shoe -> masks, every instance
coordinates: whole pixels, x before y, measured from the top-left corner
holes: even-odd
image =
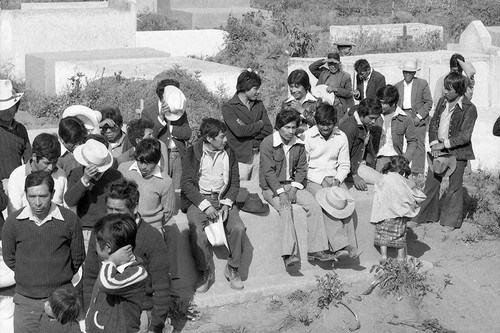
[[[330,261],[338,259],[334,253],[328,253],[325,251],[317,251],[319,252],[308,253],[308,260],[311,261],[317,260],[320,261]]]
[[[358,258],[363,251],[358,251],[360,250],[356,247],[353,247],[349,245],[335,252],[336,257],[339,257],[342,251],[343,252],[347,252],[349,256],[350,259],[354,259]]]
[[[296,255],[292,254],[292,255],[283,256],[284,262],[286,267],[290,267],[295,265],[296,264],[300,263],[300,261],[298,257]]]
[[[242,290],[244,287],[240,276],[238,270],[232,267],[228,264],[227,264],[225,268],[225,270],[224,274],[226,278],[229,282],[232,289],[238,290]]]
[[[450,226],[443,226],[442,231],[442,232],[446,233],[450,233],[454,231],[455,229],[454,227]]]
[[[213,278],[213,274],[209,266],[208,269],[203,271],[199,271],[199,277],[197,283],[196,293],[203,293],[207,292],[210,286],[210,282]]]

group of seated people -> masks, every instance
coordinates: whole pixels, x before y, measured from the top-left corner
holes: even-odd
[[[15,92],[9,80],[0,80],[0,92],[9,98],[0,101],[0,171],[3,178],[0,188],[0,209],[7,208],[8,216],[2,228],[2,253],[5,264],[15,272],[14,317],[15,332],[136,332],[161,332],[165,325],[173,292],[172,280],[180,278],[174,225],[178,207],[187,214],[192,255],[199,275],[196,292],[207,292],[214,275],[205,227],[219,220],[223,221],[229,254],[224,273],[232,289],[241,290],[244,286],[239,273],[246,235],[246,228],[235,205],[241,181],[258,180],[264,199],[279,213],[278,234],[281,255],[285,269],[293,269],[300,261],[292,204],[297,204],[305,210],[307,227],[307,261],[336,261],[344,254],[353,260],[360,255],[352,215],[356,207],[349,187],[364,191],[376,179],[374,206],[371,222],[377,225],[374,244],[381,247],[382,259],[387,259],[387,247],[398,247],[398,260],[405,259],[406,223],[411,220],[420,223],[440,221],[446,232],[460,227],[462,222],[462,180],[467,161],[473,159],[471,135],[478,112],[467,96],[472,80],[461,74],[460,55],[450,60],[450,65],[458,64],[458,70],[451,70],[443,79],[444,96],[437,102],[433,118],[429,117],[432,101],[427,82],[414,76],[419,69],[416,61],[405,61],[402,81],[391,85],[362,58],[355,63],[357,85],[353,88],[350,75],[342,71],[339,53],[330,53],[327,58],[313,63],[309,69],[318,79],[317,91],[311,86],[307,72],[300,69],[290,73],[288,80],[291,97],[285,100],[272,125],[265,107],[259,97],[261,79],[255,71],[245,70],[238,77],[235,95],[222,106],[222,119],[206,118],[200,123],[198,139],[191,142],[192,131],[185,110],[186,99],[177,80],[161,80],[156,87],[158,102],[144,109],[138,119],[131,120],[123,131],[123,119],[118,108],[108,108],[96,111],[83,106],[69,106],[60,120],[58,134],[41,133],[30,143],[24,126],[14,119],[22,94]],[[429,165],[423,194],[409,178],[424,178],[426,133],[430,141]],[[439,187],[444,176],[451,178],[442,209],[439,205]],[[75,277],[82,266],[84,273],[80,282]],[[176,201],[175,190],[180,190],[180,202]],[[85,326],[77,325],[85,317]]]

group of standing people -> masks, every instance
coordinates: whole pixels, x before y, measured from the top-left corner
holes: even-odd
[[[120,111],[114,107],[95,111],[83,106],[73,106],[67,109],[59,124],[59,135],[42,133],[30,143],[24,126],[14,119],[22,94],[15,92],[10,81],[0,79],[0,176],[0,208],[9,210],[1,235],[4,263],[16,273],[14,332],[79,331],[77,321],[85,317],[86,332],[161,332],[165,325],[173,292],[171,280],[179,278],[174,220],[178,207],[188,216],[191,250],[198,273],[196,292],[203,293],[209,289],[212,279],[210,243],[205,230],[212,222],[223,220],[229,255],[224,274],[231,288],[241,290],[244,286],[239,273],[246,236],[246,228],[235,205],[241,181],[258,180],[264,199],[279,212],[278,236],[284,267],[290,269],[300,262],[292,205],[297,204],[305,210],[307,227],[307,259],[336,262],[344,254],[353,260],[360,255],[353,218],[355,203],[348,189],[352,185],[359,191],[367,190],[367,184],[375,183],[375,202],[371,222],[377,224],[374,243],[381,248],[382,259],[387,259],[387,247],[398,247],[398,259],[405,260],[406,222],[440,222],[447,233],[461,226],[463,205],[462,191],[463,173],[468,160],[474,159],[471,137],[478,111],[470,101],[474,76],[461,74],[467,64],[461,55],[452,55],[449,74],[445,74],[433,117],[429,115],[433,102],[427,81],[414,76],[419,70],[417,60],[406,61],[402,69],[404,79],[391,86],[364,58],[355,62],[355,85],[342,67],[339,53],[333,52],[308,67],[319,83],[312,88],[307,72],[300,69],[291,72],[288,78],[290,97],[284,101],[273,125],[259,96],[262,80],[255,71],[245,70],[238,77],[235,95],[222,106],[222,120],[207,117],[200,123],[198,140],[191,143],[192,131],[185,109],[186,99],[176,79],[161,80],[156,87],[157,102],[143,110],[140,118],[130,121],[125,132]],[[439,187],[444,176],[449,176],[450,183],[441,211],[439,207]],[[423,194],[414,183],[424,179],[426,154],[430,160]],[[431,152],[425,153],[425,135],[429,137]],[[81,282],[74,277],[82,266],[83,272]],[[180,202],[176,202],[175,190],[180,190]],[[81,286],[76,293],[71,285]],[[61,155],[61,143],[66,151]]]

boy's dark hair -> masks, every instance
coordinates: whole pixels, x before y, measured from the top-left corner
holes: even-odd
[[[32,150],[38,160],[45,157],[50,161],[55,160],[60,157],[61,153],[61,145],[56,134],[42,133],[35,137],[32,147]]]
[[[105,145],[107,149],[109,147],[109,143],[105,136],[104,136],[101,134],[89,134],[85,137],[84,142],[84,143],[91,139],[93,139]]]
[[[321,103],[316,109],[316,112],[314,118],[317,124],[321,125],[324,124],[332,123],[334,125],[337,123],[336,112],[335,108],[332,106],[328,104]]]
[[[136,147],[137,145],[136,139],[142,140],[144,133],[146,129],[153,129],[154,125],[152,121],[148,119],[138,118],[140,119],[136,119],[132,120],[128,123],[127,130],[127,135],[130,142],[133,147]]]
[[[246,92],[250,90],[254,87],[260,88],[262,82],[260,76],[256,73],[252,71],[244,70],[240,74],[237,79],[237,83],[236,87],[237,93],[244,92]]]
[[[368,70],[371,68],[369,62],[365,59],[358,59],[354,64],[354,68],[357,74],[358,73],[363,72],[363,71]]]
[[[403,156],[399,155],[400,156],[394,156],[390,157],[390,162],[389,162],[382,168],[382,172],[383,174],[387,174],[389,172],[396,172],[403,176],[407,178],[411,174],[411,170],[409,161]]]
[[[159,81],[156,88],[156,93],[160,101],[161,100],[163,99],[164,89],[167,86],[171,85],[176,87],[180,89],[180,84],[177,80],[171,79],[166,79]]]
[[[382,106],[380,102],[377,98],[366,98],[361,101],[357,110],[359,116],[361,117],[365,117],[371,115],[380,115],[382,112]]]
[[[122,178],[110,184],[106,189],[105,195],[106,201],[110,198],[112,199],[125,200],[127,208],[132,211],[138,206],[139,202],[140,195],[137,183],[133,181],[127,180],[124,178]]]
[[[460,72],[461,74],[463,70],[458,61],[459,60],[465,62],[465,58],[460,54],[456,53],[452,55],[450,59],[450,69],[457,66],[459,74]]]
[[[115,123],[120,129],[123,125],[123,118],[119,109],[114,107],[110,107],[108,106],[100,109],[100,111],[102,115],[102,120],[108,119],[112,119]]]
[[[102,248],[106,243],[110,246],[111,250],[110,254],[123,247],[131,244],[133,250],[135,247],[135,241],[137,230],[137,225],[134,218],[130,214],[113,213],[104,216],[97,221],[93,227],[97,240]]]
[[[306,91],[310,92],[311,88],[309,77],[307,73],[307,72],[302,69],[296,69],[289,74],[287,81],[288,85],[290,85],[294,84],[302,86]]]
[[[62,288],[54,290],[49,296],[48,300],[53,313],[59,323],[64,324],[73,322],[77,322],[79,318],[82,311],[82,306],[79,298],[78,293],[75,288]]]
[[[218,119],[212,118],[204,118],[201,123],[199,131],[200,131],[200,136],[203,140],[204,142],[208,143],[207,137],[208,138],[212,138],[212,139],[216,137],[222,132],[222,133],[226,133],[227,132],[227,128],[226,124],[222,121]]]
[[[445,89],[453,88],[459,95],[464,95],[466,91],[467,88],[465,78],[462,74],[455,72],[451,72],[445,77],[444,81],[444,85]]]
[[[86,135],[87,135],[87,131],[85,127],[83,122],[77,116],[72,116],[61,119],[59,123],[59,128],[58,132],[59,136],[64,143],[69,144],[77,145],[82,144],[84,140]]]
[[[26,178],[25,183],[25,187],[24,189],[26,193],[28,188],[37,186],[41,185],[45,183],[48,187],[50,193],[54,193],[54,181],[50,173],[42,170],[38,170],[40,171],[34,171],[29,174]]]
[[[276,115],[275,128],[275,129],[279,130],[282,127],[291,122],[295,122],[297,127],[299,127],[301,121],[300,117],[300,113],[294,110],[282,110]]]
[[[137,144],[135,154],[135,160],[142,163],[151,164],[156,164],[160,161],[161,157],[161,149],[160,142],[156,139],[151,138],[147,138],[142,140]]]
[[[397,89],[392,85],[387,84],[387,85],[381,88],[377,91],[377,97],[381,102],[383,101],[391,106],[393,106],[397,104],[399,100],[399,93]]]

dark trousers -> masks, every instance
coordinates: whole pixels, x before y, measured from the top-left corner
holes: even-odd
[[[182,173],[182,166],[181,157],[178,151],[169,149],[169,175],[172,179],[172,185],[174,186],[174,190],[179,189],[180,189],[180,181]]]
[[[196,206],[191,204],[187,212],[187,216],[190,232],[191,251],[196,263],[197,270],[203,271],[208,269],[211,257],[209,249],[210,244],[203,229],[210,223],[207,215]],[[233,267],[239,267],[241,263],[243,244],[246,228],[240,217],[237,209],[234,208],[229,210],[228,217],[224,224],[226,236],[229,247],[229,255],[228,264]],[[218,206],[213,205],[217,209]]]
[[[424,121],[419,122],[423,125],[415,126],[415,135],[417,138],[417,146],[414,157],[411,162],[411,169],[412,173],[423,174],[425,170],[425,161],[426,157],[425,144],[426,135],[428,127],[428,123],[427,119]]]
[[[14,317],[14,333],[38,333],[40,326],[40,321],[42,316],[44,312],[44,305],[47,298],[41,299],[35,299],[24,296],[16,293],[13,300],[15,304]]]
[[[449,226],[457,228],[461,227],[463,220],[463,176],[467,161],[459,160],[455,170],[449,178],[449,186],[444,199],[441,211],[439,213],[440,190],[440,186],[443,178],[435,174],[429,169],[425,185],[424,192],[427,197],[421,205],[419,214],[412,220],[419,223],[434,222],[440,221],[440,225]]]

